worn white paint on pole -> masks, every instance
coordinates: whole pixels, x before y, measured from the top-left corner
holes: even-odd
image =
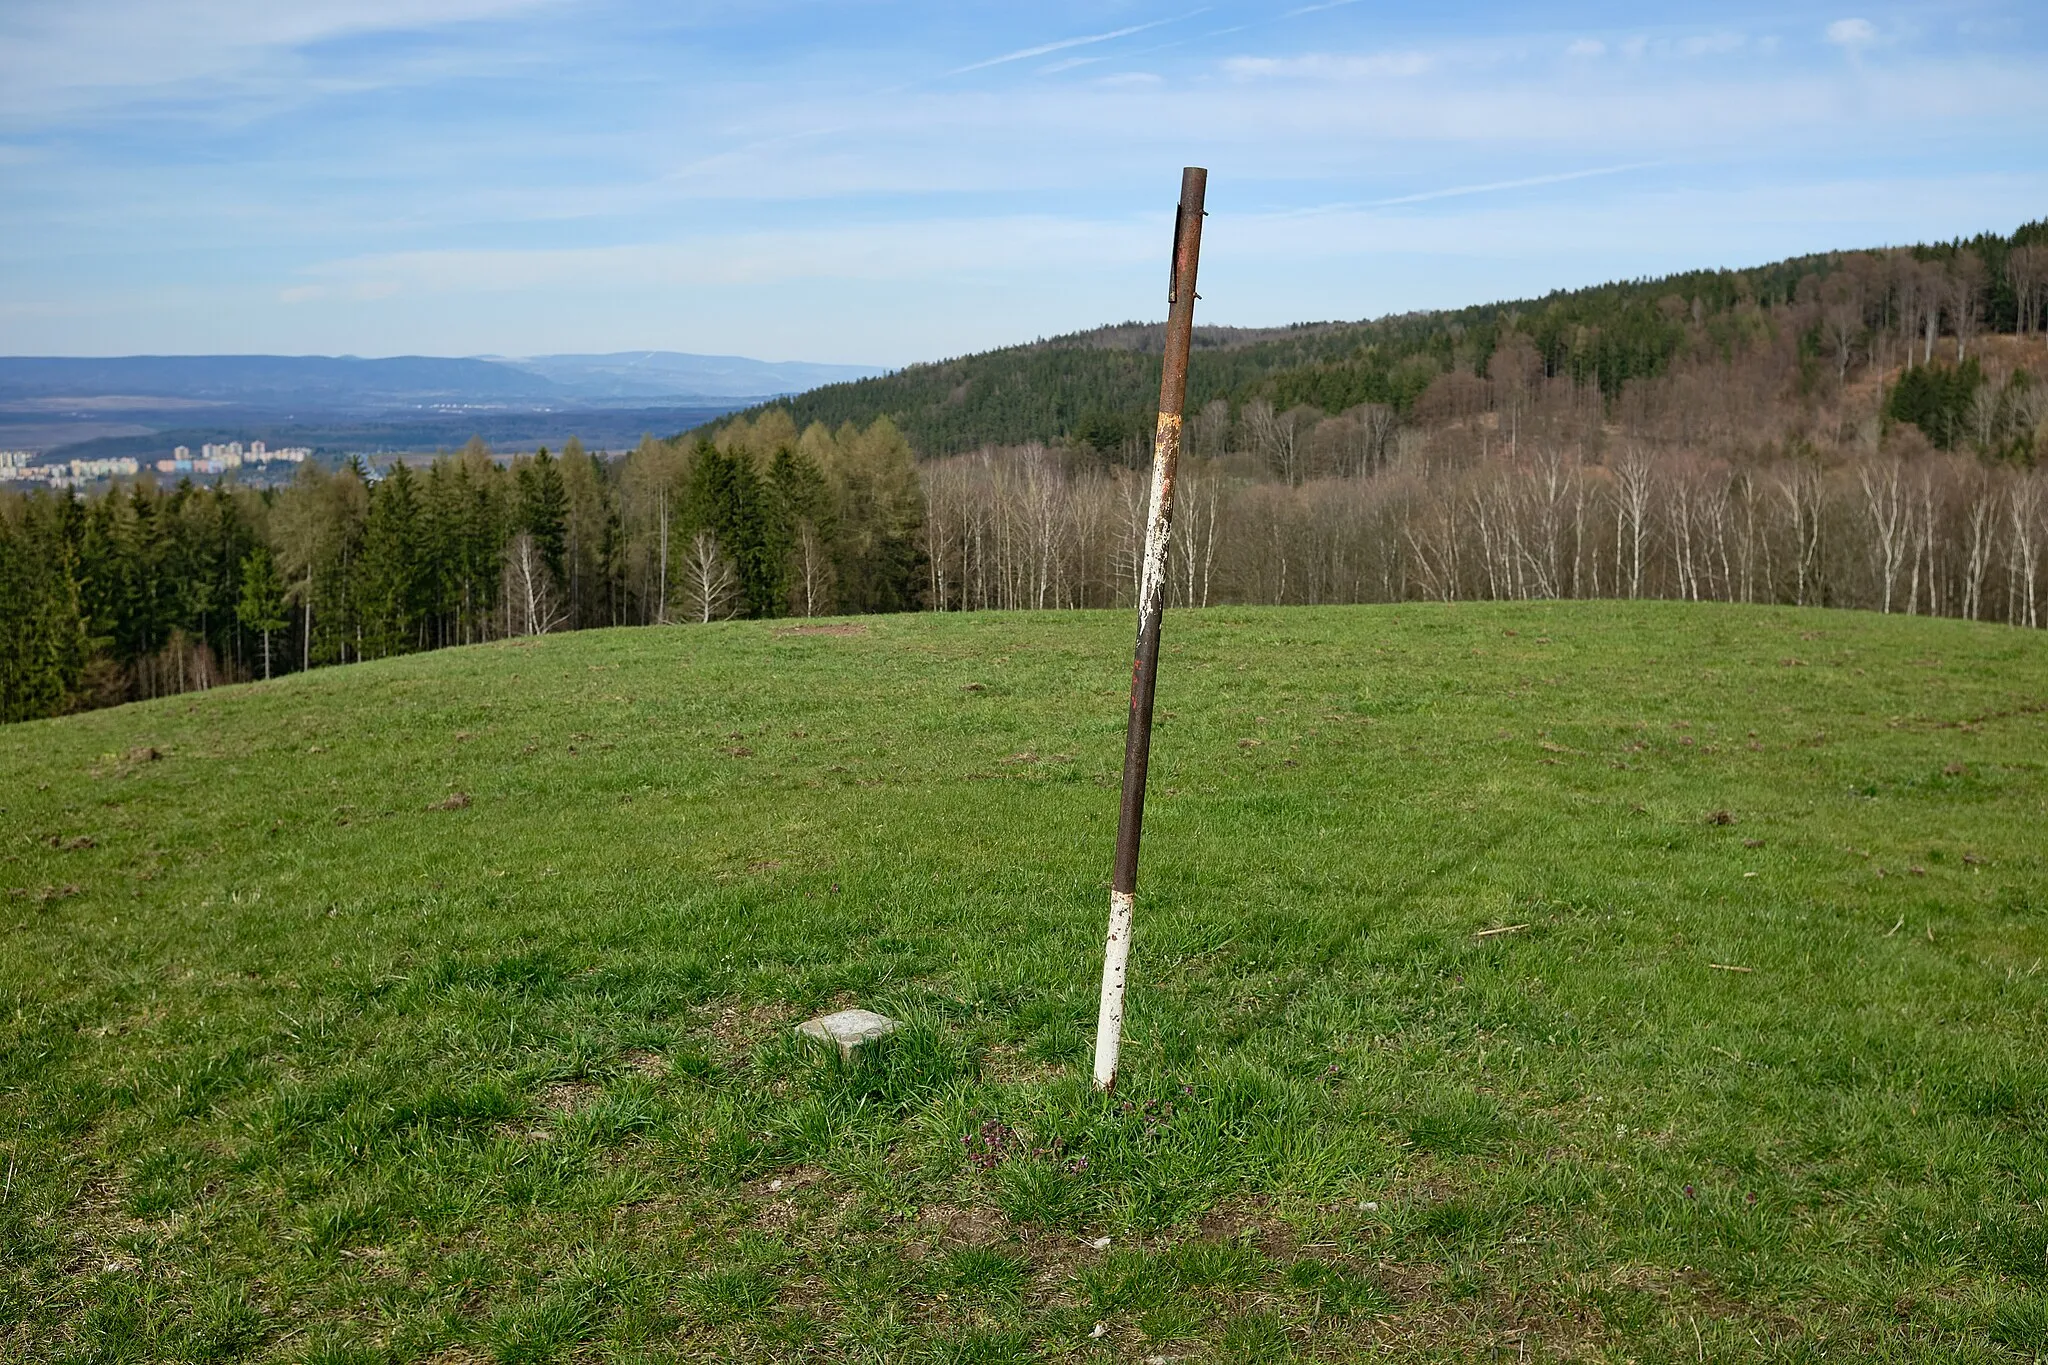
[[[1134,656],[1124,771],[1094,1060],[1094,1085],[1101,1091],[1113,1090],[1118,1071],[1136,887],[1173,500],[1181,438],[1206,179],[1205,170],[1186,167],[1176,219],[1160,402],[1155,437],[1150,499],[1138,601],[1138,636]]]
[[[1100,1000],[1094,1063],[1094,1082],[1097,1089],[1107,1090],[1113,1087],[1118,1067],[1123,1016],[1123,1005],[1135,895],[1112,890],[1110,897],[1110,916]]]

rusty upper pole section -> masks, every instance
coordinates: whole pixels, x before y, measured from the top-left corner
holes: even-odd
[[[1148,768],[1167,554],[1185,401],[1206,183],[1205,168],[1184,168],[1174,239],[1160,401],[1156,427],[1150,501],[1138,600],[1139,620],[1133,668],[1119,821],[1111,886],[1111,906],[1093,1076],[1098,1089],[1114,1087],[1122,1026],[1124,985],[1133,913]]]
[[[1182,431],[1206,179],[1204,168],[1185,168],[1177,216],[1160,400],[1156,427],[1149,513],[1139,597],[1139,628],[1134,660],[1119,826],[1111,889],[1128,894],[1135,892],[1147,776],[1170,525]]]

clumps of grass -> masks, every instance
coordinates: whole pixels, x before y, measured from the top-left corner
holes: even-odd
[[[1512,1134],[1512,1127],[1502,1119],[1494,1106],[1477,1095],[1444,1095],[1423,1102],[1401,1117],[1401,1123],[1406,1140],[1417,1150],[1447,1156],[1477,1155],[1492,1151]]]
[[[1013,1162],[1000,1167],[995,1204],[1009,1220],[1020,1225],[1053,1228],[1074,1224],[1093,1215],[1102,1200],[1099,1187],[1081,1185],[1073,1174],[1061,1168],[1035,1162]]]
[[[1075,1284],[1091,1316],[1101,1318],[1114,1314],[1139,1312],[1161,1306],[1175,1294],[1176,1284],[1148,1252],[1134,1249],[1113,1251],[1094,1263],[1081,1267],[1075,1279]]]
[[[209,1174],[209,1160],[201,1150],[186,1142],[175,1140],[149,1150],[131,1165],[126,1180],[125,1210],[133,1217],[147,1219],[162,1217],[189,1207],[201,1196]]]
[[[1303,1257],[1288,1266],[1283,1278],[1286,1287],[1307,1298],[1315,1317],[1374,1316],[1392,1311],[1395,1301],[1385,1288],[1369,1275],[1350,1267],[1329,1263],[1313,1257]]]
[[[714,1325],[754,1321],[763,1316],[777,1300],[776,1282],[759,1268],[739,1265],[704,1272],[691,1278],[684,1286],[683,1297],[698,1320]]]
[[[1001,1300],[1014,1299],[1032,1271],[1028,1259],[997,1247],[969,1246],[955,1249],[945,1257],[939,1281],[951,1291],[992,1297]]]
[[[240,1357],[256,1346],[265,1334],[264,1314],[252,1300],[245,1284],[230,1280],[219,1280],[203,1284],[190,1296],[180,1314],[180,1322],[172,1332],[177,1356],[187,1361],[202,1362],[226,1361]]]
[[[585,1286],[568,1286],[508,1304],[492,1315],[480,1333],[499,1365],[538,1365],[559,1360],[565,1352],[587,1338],[596,1324],[596,1297]]]
[[[1271,1311],[1253,1311],[1238,1315],[1225,1324],[1217,1343],[1219,1353],[1226,1360],[1250,1363],[1288,1360],[1294,1357],[1293,1345],[1279,1316]]]
[[[1270,1268],[1270,1261],[1257,1247],[1243,1240],[1195,1240],[1175,1246],[1162,1259],[1162,1266],[1173,1283],[1184,1289],[1209,1288],[1240,1290],[1248,1288],[1262,1280]]]
[[[1433,1247],[1451,1247],[1471,1252],[1496,1243],[1515,1220],[1516,1209],[1501,1199],[1459,1193],[1448,1198],[1418,1200],[1404,1207],[1392,1222],[1397,1235]]]
[[[347,1192],[305,1210],[303,1226],[307,1249],[315,1255],[330,1255],[375,1237],[388,1229],[391,1224],[388,1210],[372,1193],[358,1190]]]

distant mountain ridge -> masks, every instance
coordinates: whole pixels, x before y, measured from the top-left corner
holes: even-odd
[[[655,401],[758,399],[885,373],[878,367],[759,361],[743,357],[643,351],[596,355],[555,355],[520,358],[403,356],[392,357],[240,355],[85,357],[0,357],[0,405],[45,405],[59,401],[90,409],[96,400],[143,398],[273,409],[367,412],[434,407],[534,408],[640,406]]]
[[[501,362],[542,376],[591,401],[603,399],[634,400],[681,395],[710,398],[730,398],[799,393],[819,386],[877,376],[887,372],[879,367],[803,362],[771,362],[737,356],[692,354],[660,351],[636,351],[596,354],[564,354],[508,359]]]

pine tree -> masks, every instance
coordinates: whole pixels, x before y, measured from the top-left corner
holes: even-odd
[[[567,494],[567,589],[571,628],[619,624],[617,593],[620,571],[620,524],[618,491],[606,464],[572,437],[565,445],[558,464]]]
[[[750,617],[775,617],[783,609],[785,556],[770,514],[769,496],[749,456],[741,449],[727,451],[704,441],[697,449],[685,499],[685,514],[677,526],[696,557],[696,532],[710,531],[722,559],[729,563],[735,579],[739,610]]]
[[[503,472],[481,440],[472,439],[456,459],[454,481],[457,506],[455,559],[460,600],[461,640],[465,643],[489,639],[500,593],[508,516]]]
[[[272,634],[288,625],[285,587],[268,548],[259,547],[249,553],[242,563],[240,596],[237,608],[238,619],[244,627],[260,634],[263,676],[267,681],[273,676],[271,642]]]
[[[558,587],[566,583],[568,496],[560,467],[543,445],[531,461],[520,466],[515,477],[518,499],[516,527],[532,537],[536,551]]]
[[[787,444],[777,450],[770,465],[767,479],[776,511],[785,567],[785,580],[791,608],[798,615],[809,617],[830,613],[834,600],[830,547],[837,529],[832,486],[812,458]]]
[[[162,530],[162,500],[154,489],[139,483],[130,490],[124,515],[117,529],[117,580],[114,618],[116,655],[133,664],[155,654],[168,640],[171,613],[168,601],[170,583],[163,571],[166,550]]]
[[[335,475],[318,484],[319,500],[315,510],[320,519],[321,537],[318,548],[321,557],[311,583],[313,627],[310,658],[317,663],[341,663],[363,658],[368,625],[363,616],[358,566],[363,556],[370,496],[366,472],[359,457],[352,457]]]
[[[361,651],[365,657],[380,657],[408,652],[418,647],[425,582],[420,550],[421,513],[418,481],[403,462],[394,465],[372,494],[357,571],[359,581],[358,598],[362,624]]]
[[[0,722],[55,715],[71,704],[82,676],[88,650],[73,557],[62,530],[60,515],[39,496],[28,503],[18,524],[0,514]]]

